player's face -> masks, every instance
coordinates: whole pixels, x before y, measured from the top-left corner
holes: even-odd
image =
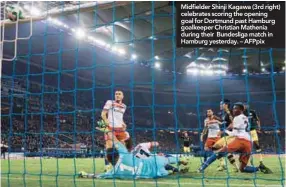
[[[220,110],[223,110],[223,105],[225,104],[221,103],[220,104]]]
[[[233,112],[234,116],[237,116],[241,114],[241,110],[238,106],[234,106],[233,108]]]
[[[228,108],[228,105],[224,103],[220,105],[220,110],[224,110]]]
[[[207,110],[207,116],[209,117],[213,116],[213,111],[211,110]]]
[[[123,92],[121,91],[116,91],[115,94],[115,100],[118,101],[122,101],[124,97]]]
[[[187,137],[188,137],[188,133],[184,133],[184,136]]]

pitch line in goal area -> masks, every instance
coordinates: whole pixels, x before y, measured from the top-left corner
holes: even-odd
[[[77,178],[76,181],[83,182],[91,182],[94,180],[97,182],[102,183],[114,183],[130,184],[134,184],[134,181],[132,180],[125,181],[117,179],[115,181],[111,179],[104,180],[104,179],[81,179]],[[179,182],[180,186],[181,185],[202,186],[202,183],[184,182]],[[222,184],[220,183],[209,183],[209,185],[207,181],[204,181],[204,186],[222,186]],[[281,185],[277,185],[261,184],[256,184],[257,186],[262,187],[281,187]],[[171,182],[157,181],[158,184],[177,185],[178,185],[178,182]],[[154,184],[157,182],[147,181],[135,181],[136,184]],[[26,181],[30,181],[28,180],[35,181],[39,181],[39,179],[25,177]],[[10,181],[13,180],[23,180],[23,178],[19,178],[9,177]],[[75,181],[72,179],[59,179],[59,181]],[[252,187],[253,187],[253,184],[243,184],[243,186]],[[232,183],[231,186],[242,186],[242,184],[238,184]],[[1,180],[2,179],[8,180],[6,176],[1,176]],[[42,179],[42,181],[54,181],[50,179]]]

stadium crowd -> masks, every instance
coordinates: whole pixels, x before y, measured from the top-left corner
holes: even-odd
[[[62,95],[59,100],[56,94],[45,94],[44,97],[37,96],[29,97],[28,101],[25,98],[25,81],[19,81],[14,84],[14,89],[11,89],[11,84],[4,81],[2,83],[2,106],[1,114],[4,114],[1,119],[2,142],[9,144],[12,150],[17,150],[26,148],[26,151],[32,152],[36,152],[43,148],[56,148],[71,147],[75,144],[83,144],[92,149],[93,146],[100,148],[96,150],[104,149],[104,139],[103,134],[95,129],[97,120],[99,120],[101,109],[91,110],[90,98],[83,94],[77,94],[77,107],[78,111],[82,110],[83,112],[74,113],[74,97],[70,94],[61,93]],[[160,142],[160,151],[167,152],[177,152],[181,150],[181,132],[177,133],[167,128],[163,129],[155,129],[152,120],[142,113],[141,117],[137,117],[133,120],[131,113],[127,111],[124,117],[127,123],[129,132],[133,139],[133,144],[135,145],[141,142],[145,142],[153,140]],[[262,149],[269,152],[273,152],[277,151],[277,142],[279,139],[282,150],[285,150],[284,139],[285,141],[284,133],[277,134],[270,130],[265,130],[260,141]],[[163,127],[170,122],[171,111],[167,114],[156,113],[156,127]],[[199,135],[201,130],[194,129],[188,133],[191,135],[193,145],[201,146]],[[13,113],[17,113],[10,118],[7,114],[11,113],[9,104],[11,101],[9,97],[4,97],[13,94]],[[35,83],[31,88],[31,92],[39,92],[40,86]],[[97,105],[104,106],[104,101],[100,101]],[[67,113],[63,115],[58,115],[59,111]],[[168,127],[174,127],[174,124],[169,124]],[[28,114],[25,113],[27,107]],[[189,115],[184,118],[190,118]],[[48,87],[47,90],[53,89]],[[186,121],[181,122],[186,124]],[[95,115],[92,115],[93,111]]]

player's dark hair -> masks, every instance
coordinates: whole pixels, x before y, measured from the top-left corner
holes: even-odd
[[[123,93],[123,91],[119,89],[116,89],[115,92],[119,92]]]
[[[109,148],[107,149],[106,150],[106,157],[107,161],[113,165],[114,166],[117,162],[119,158],[119,153],[117,149],[115,148]]]
[[[131,137],[126,140],[125,141],[125,145],[128,151],[130,152],[132,149],[132,141]]]
[[[240,107],[238,108],[242,111],[244,111],[244,104],[240,102],[236,102],[238,103],[234,103],[234,106]]]
[[[230,109],[230,100],[226,99],[225,99],[221,101],[222,104],[226,104]]]

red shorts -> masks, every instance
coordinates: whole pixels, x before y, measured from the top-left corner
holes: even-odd
[[[212,149],[212,146],[221,138],[219,137],[215,137],[213,138],[207,138],[207,139],[204,146],[209,149]]]
[[[231,143],[227,145],[227,151],[231,153],[235,152],[240,153],[239,161],[241,162],[241,166],[243,169],[246,165],[247,166],[251,153],[252,147],[252,145],[250,141],[242,138],[235,138]]]
[[[130,137],[128,132],[125,131],[121,128],[116,128],[108,127],[109,130],[113,132],[116,138],[120,141],[124,141],[128,139]],[[105,140],[108,140],[108,136],[106,134],[105,136]]]

